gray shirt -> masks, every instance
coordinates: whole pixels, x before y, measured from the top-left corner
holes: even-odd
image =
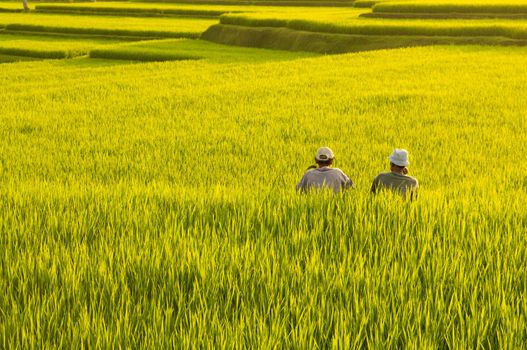
[[[317,168],[306,172],[296,187],[299,191],[305,192],[311,189],[317,189],[330,188],[337,194],[341,189],[346,189],[354,186],[352,180],[338,168],[321,167],[323,168]]]
[[[377,193],[381,189],[388,189],[401,194],[405,199],[408,192],[412,198],[416,197],[418,186],[419,188],[418,180],[412,176],[401,174],[394,172],[386,172],[378,175],[374,180],[371,189],[372,193]]]

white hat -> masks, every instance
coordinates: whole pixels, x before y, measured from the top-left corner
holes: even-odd
[[[410,164],[408,151],[404,149],[395,149],[391,155],[387,158],[391,161],[390,162],[398,166],[404,167],[409,165]]]
[[[334,159],[334,154],[332,150],[328,147],[322,147],[317,150],[317,152],[315,158],[316,161],[320,161],[324,162],[329,160]]]

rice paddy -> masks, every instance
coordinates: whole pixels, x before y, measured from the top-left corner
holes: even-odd
[[[159,40],[145,41],[107,46],[96,49],[90,51],[90,57],[95,58],[149,61],[193,60],[202,59],[210,60],[216,63],[250,62],[257,63],[272,61],[280,61],[305,57],[317,56],[316,54],[307,52],[293,53],[287,51],[255,49],[251,48],[231,47],[201,40],[181,39],[176,39],[172,40]]]
[[[512,20],[492,20],[488,19],[475,21],[471,20],[409,20],[401,19],[388,21],[381,19],[363,19],[353,18],[346,20],[336,21],[313,19],[279,19],[270,17],[264,14],[233,14],[221,16],[221,24],[261,27],[284,27],[296,30],[318,32],[345,34],[386,35],[414,35],[437,36],[498,36],[516,39],[527,39],[527,22]]]
[[[527,186],[526,47],[465,45],[430,46],[329,55],[300,51],[285,51],[222,45],[208,41],[170,37],[174,33],[192,33],[197,39],[213,25],[254,30],[249,41],[267,29],[278,42],[295,31],[321,40],[338,37],[359,51],[358,37],[393,41],[404,33],[408,46],[417,37],[466,38],[488,41],[496,35],[523,38],[524,20],[396,20],[360,18],[372,9],[287,7],[259,12],[255,5],[252,12],[222,15],[220,19],[27,13],[0,13],[0,62],[0,348],[348,348],[411,349],[523,348],[527,334],[527,209]],[[338,195],[324,192],[301,195],[294,189],[320,146],[326,145],[336,152],[336,165],[353,180],[357,188]],[[420,180],[419,200],[411,202],[389,193],[372,196],[370,186],[377,173],[389,170],[387,157],[396,146],[410,150],[410,174]],[[124,3],[59,5],[161,9],[185,5]],[[34,52],[77,52],[59,59],[34,61]],[[169,38],[151,40],[163,32]]]
[[[72,34],[91,34],[100,35],[162,37],[199,37],[200,33],[206,29],[211,25],[217,23],[217,19],[187,18],[179,18],[175,19],[167,18],[150,18],[118,16],[78,16],[66,14],[57,15],[55,14],[48,14],[26,13],[22,14],[10,13],[0,13],[0,25],[4,25],[7,30],[16,31],[49,32]]]
[[[115,44],[122,42],[118,40],[98,39],[94,39],[84,38],[82,41],[77,38],[67,37],[51,36],[20,35],[8,34],[6,35],[0,35],[0,53],[18,56],[24,56],[46,58],[70,58],[78,56],[83,56],[88,54],[90,50],[96,47]]]

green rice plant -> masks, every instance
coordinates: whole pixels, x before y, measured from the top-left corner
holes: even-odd
[[[148,8],[105,7],[83,6],[77,6],[73,7],[68,5],[38,5],[34,8],[39,12],[56,13],[67,13],[86,14],[91,15],[95,14],[104,15],[115,15],[128,16],[132,15],[141,16],[176,16],[199,17],[218,17],[223,14],[232,11],[227,11],[195,9],[170,9]]]
[[[23,12],[24,10],[23,6],[21,1],[0,1],[0,12]],[[28,4],[29,8],[33,10],[33,4]]]
[[[95,49],[90,52],[90,57],[95,58],[147,61],[162,61],[192,59],[205,59],[217,63],[248,62],[255,63],[279,60],[279,61],[316,56],[316,54],[310,53],[292,53],[281,51],[232,47],[201,40],[177,39],[173,40],[153,40],[127,44],[123,44],[107,47]]]
[[[57,26],[48,26],[25,24],[7,24],[4,29],[13,32],[24,32],[47,33],[79,34],[84,35],[118,36],[147,38],[150,37],[157,38],[161,37],[176,38],[197,38],[201,35],[199,33],[191,32],[162,31],[150,30],[130,30],[110,29],[88,28]]]
[[[160,1],[148,0],[144,0],[144,2],[155,2],[185,4],[191,4],[195,5],[199,4],[204,5],[251,6],[262,6],[285,7],[289,6],[294,7],[302,6],[307,7],[349,7],[353,6],[353,1],[345,0],[322,1],[318,0],[176,0],[164,0]]]
[[[85,55],[87,54],[87,51],[77,50],[78,51],[58,50],[36,50],[32,49],[12,48],[8,48],[0,47],[0,53],[6,55],[19,56],[23,56],[39,58],[62,59]]]
[[[372,10],[374,13],[378,12],[387,13],[453,13],[476,14],[512,14],[527,13],[527,2],[514,2],[510,3],[496,2],[460,2],[436,1],[432,2],[428,1],[421,2],[411,1],[404,1],[402,2],[382,2],[374,6]]]
[[[527,324],[526,159],[526,47],[444,47],[390,50],[279,61],[216,63],[208,60],[105,65],[88,59],[15,63],[0,67],[0,339],[3,348],[381,348],[523,348]],[[336,164],[356,182],[356,189],[341,195],[325,193],[298,194],[294,188],[320,145],[329,145],[337,154]],[[386,157],[395,146],[410,149],[410,172],[420,180],[419,200],[407,203],[388,193],[372,197],[369,188],[375,175],[388,167]]]
[[[468,37],[489,36],[497,36],[523,40],[527,38],[527,25],[521,22],[510,20],[483,20],[479,21],[461,20],[453,20],[449,21],[433,20],[426,21],[420,20],[395,20],[391,21],[372,19],[351,19],[347,21],[338,22],[322,21],[310,19],[280,19],[270,18],[265,15],[224,15],[220,17],[220,24],[262,27],[285,27],[296,30],[315,32],[368,35],[399,35],[440,36],[464,36]]]
[[[127,60],[142,61],[146,62],[151,61],[167,61],[190,60],[200,59],[201,57],[189,55],[184,53],[177,53],[160,50],[147,50],[124,48],[106,48],[104,49],[94,49],[90,51],[89,56],[92,58],[115,59],[120,60]]]
[[[57,6],[69,9],[84,8],[92,9],[96,11],[100,10],[103,11],[108,8],[120,10],[128,9],[141,11],[142,10],[161,10],[159,11],[170,10],[187,11],[191,12],[200,11],[208,11],[225,13],[230,12],[252,12],[256,11],[261,12],[270,12],[274,11],[289,12],[295,12],[302,9],[298,9],[283,7],[276,7],[252,5],[236,5],[212,4],[208,5],[204,4],[184,3],[150,2],[119,1],[115,2],[111,1],[105,1],[103,2],[90,2],[78,3],[74,2],[70,3],[54,4],[47,4],[43,5],[53,7]],[[317,9],[308,9],[314,11]]]
[[[221,44],[282,50],[317,52],[324,54],[344,53],[417,46],[444,45],[480,45],[527,46],[527,40],[518,40],[492,36],[484,37],[444,36],[408,35],[351,35],[293,30],[287,28],[238,26],[224,25],[213,25],[201,35],[202,39]]]
[[[17,56],[0,54],[0,63],[7,63],[16,62],[33,60],[33,58],[29,57]]]
[[[89,50],[95,47],[113,44],[120,42],[116,40],[79,40],[78,38],[37,36],[23,35],[0,35],[0,53],[8,55],[34,57],[35,58],[54,58],[56,59],[71,58],[88,54]]]
[[[189,37],[193,38],[198,37],[201,32],[218,21],[213,19],[163,18],[114,17],[110,16],[91,17],[89,16],[61,15],[41,14],[30,13],[28,14],[0,14],[0,24],[4,25],[6,29],[14,31],[46,32],[72,34],[95,35],[124,36],[151,37]]]
[[[371,8],[380,1],[376,0],[358,0],[353,3],[354,8],[355,7],[360,8]]]

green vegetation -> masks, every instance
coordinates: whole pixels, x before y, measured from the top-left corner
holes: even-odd
[[[482,20],[478,21],[460,20],[443,21],[439,20],[396,20],[390,21],[374,19],[358,19],[354,18],[347,21],[339,22],[293,19],[280,19],[268,17],[262,14],[245,14],[243,15],[224,15],[220,17],[220,23],[232,25],[274,27],[285,27],[296,30],[343,34],[376,35],[405,35],[438,36],[499,36],[514,39],[527,39],[527,23],[511,20]]]
[[[527,164],[523,147],[526,143],[525,48],[437,47],[384,51],[271,63],[220,65],[200,61],[93,67],[50,61],[13,64],[0,75],[0,234],[1,341],[4,347],[122,347],[139,348],[200,347],[283,347],[468,348],[472,347],[517,348],[523,344],[527,320],[525,209]],[[357,182],[357,189],[344,196],[299,196],[294,189],[319,144],[333,147],[340,166]],[[388,196],[370,197],[369,186],[373,177],[387,166],[386,157],[396,145],[411,150],[411,172],[421,180],[420,200],[406,204]]]
[[[217,20],[210,19],[168,18],[115,17],[111,16],[96,17],[67,15],[36,14],[32,13],[26,14],[16,14],[0,13],[0,24],[4,25],[7,30],[14,31],[44,32],[91,35],[127,36],[148,37],[168,37],[172,38],[183,37],[197,38],[206,29],[211,25],[217,23]]]
[[[70,9],[74,10],[78,8],[86,8],[93,9],[93,11],[105,11],[109,8],[121,10],[127,9],[134,10],[177,10],[193,12],[196,11],[211,11],[224,13],[229,12],[245,12],[278,10],[293,11],[293,9],[283,8],[276,8],[265,6],[258,6],[242,5],[238,6],[234,5],[230,6],[220,5],[198,5],[191,3],[172,3],[148,2],[112,1],[96,2],[65,3],[55,4],[45,3],[45,5],[37,5],[37,8],[42,8],[42,6],[52,8],[56,7]]]
[[[301,31],[284,28],[253,27],[222,25],[214,25],[202,34],[202,39],[222,44],[282,50],[303,51],[334,54],[336,53],[355,52],[384,49],[419,46],[440,45],[449,45],[453,44],[460,45],[527,45],[527,40],[516,40],[499,37],[466,37],[432,36],[415,35],[409,36],[387,35],[349,35]]]
[[[342,7],[265,7],[266,1],[245,2],[216,0],[220,5],[123,2],[41,5],[40,9],[85,12],[81,15],[31,13],[0,13],[0,343],[0,348],[94,348],[167,349],[174,348],[411,349],[524,348],[527,325],[527,192],[526,47],[441,46],[380,50],[384,48],[446,44],[527,45],[527,22],[522,20],[406,20],[366,19],[369,9],[349,8],[350,3],[338,2]],[[344,194],[316,193],[301,195],[294,188],[321,145],[328,145],[337,153],[337,165],[355,181],[357,188]],[[419,200],[409,203],[391,194],[371,195],[372,178],[388,167],[386,156],[397,146],[410,149],[411,173],[420,180]],[[222,45],[205,40],[173,39],[180,36],[198,37],[226,44],[273,48],[269,50]],[[220,20],[174,17],[185,14],[222,14]],[[430,6],[445,0],[410,1],[413,6]],[[331,56],[316,54],[378,50]],[[480,7],[498,0],[477,0]]]
[[[264,61],[280,61],[305,57],[316,56],[312,53],[293,53],[281,51],[243,48],[221,45],[210,42],[198,40],[181,39],[171,40],[147,41],[128,44],[124,44],[92,50],[89,57],[96,58],[147,61],[163,61],[193,59],[206,59],[218,63],[249,62],[256,63]]]
[[[23,6],[21,1],[15,1],[17,2],[11,1],[8,2],[4,1],[0,1],[0,12],[22,12],[23,10]],[[29,7],[32,8],[34,7],[33,4],[28,4]]]
[[[434,19],[469,19],[490,18],[513,19],[527,19],[527,2],[508,3],[491,3],[484,2],[480,3],[466,2],[418,2],[406,1],[404,2],[385,2],[379,3],[373,7],[373,12],[360,15],[364,17],[379,18],[411,18]]]
[[[3,54],[18,56],[24,56],[38,58],[70,58],[78,56],[87,55],[90,49],[100,46],[114,44],[121,42],[116,40],[105,40],[85,39],[81,40],[71,37],[18,35],[0,35],[0,53]]]
[[[373,12],[396,13],[448,13],[483,14],[518,14],[520,13],[527,14],[527,2],[523,1],[514,3],[490,2],[464,2],[442,1],[438,2],[424,1],[410,1],[394,2],[386,1],[376,4],[373,8]]]
[[[309,7],[349,7],[353,6],[353,1],[343,0],[335,0],[331,1],[323,0],[254,0],[164,0],[160,1],[154,0],[141,0],[147,2],[178,3],[186,3],[195,5],[198,4],[206,5],[249,6],[283,6],[281,7],[289,6],[296,7],[300,6]]]
[[[223,14],[234,11],[220,10],[192,9],[164,9],[156,8],[124,7],[109,7],[81,6],[59,5],[37,5],[35,9],[39,12],[60,13],[95,14],[102,15],[142,16],[177,16],[200,17],[218,17]]]
[[[353,3],[354,8],[355,7],[360,8],[371,8],[377,3],[381,1],[376,0],[358,0]]]
[[[0,63],[7,63],[32,60],[34,59],[27,57],[16,56],[10,55],[0,54]]]

